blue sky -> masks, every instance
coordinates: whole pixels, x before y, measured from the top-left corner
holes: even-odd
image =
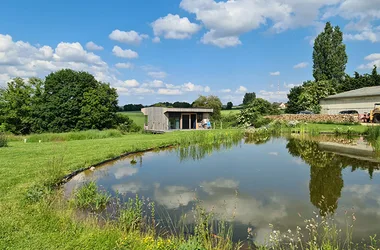
[[[235,104],[241,103],[245,92],[254,92],[270,101],[286,101],[286,95],[290,87],[312,79],[312,49],[313,39],[323,28],[326,20],[340,26],[344,33],[349,58],[346,72],[352,75],[355,70],[361,73],[370,72],[373,64],[380,66],[380,0],[231,0],[227,1],[203,0],[184,0],[146,1],[141,0],[107,1],[17,1],[3,0],[1,5],[0,26],[0,87],[10,79],[17,76],[26,78],[34,76],[43,77],[53,71],[63,68],[71,68],[90,72],[99,80],[108,82],[119,91],[119,104],[134,103],[149,104],[160,101],[193,101],[199,95],[217,94],[224,103],[231,101]]]

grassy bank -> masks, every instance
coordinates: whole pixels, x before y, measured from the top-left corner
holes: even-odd
[[[132,119],[138,126],[142,127],[144,126],[145,118],[144,114],[142,112],[138,111],[133,111],[129,112],[120,112],[120,114],[125,115]]]
[[[108,223],[98,226],[94,220],[90,218],[85,221],[78,221],[73,219],[73,211],[67,203],[61,200],[59,192],[48,187],[56,182],[65,175],[76,169],[89,166],[96,163],[119,155],[123,153],[158,147],[195,142],[206,141],[210,143],[236,136],[241,136],[241,131],[236,130],[208,131],[167,133],[162,135],[140,134],[133,134],[120,137],[88,140],[79,140],[41,143],[25,143],[18,141],[10,141],[8,147],[0,148],[0,200],[0,249],[116,249],[120,243],[120,248],[129,249],[167,249],[159,248],[159,244],[167,246],[168,242],[160,243],[159,239],[155,240],[137,232],[125,233],[117,227]]]

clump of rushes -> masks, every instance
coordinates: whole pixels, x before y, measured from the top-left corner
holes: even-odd
[[[2,147],[6,147],[8,144],[8,140],[7,136],[3,133],[0,133],[0,148]]]
[[[138,195],[137,194],[135,199],[133,199],[129,198],[128,202],[125,203],[123,208],[120,210],[119,221],[118,219],[119,227],[124,231],[128,231],[126,232],[133,231],[138,230],[138,231],[142,229],[143,219],[143,200],[138,197]]]
[[[100,191],[94,181],[92,181],[83,185],[83,186],[76,190],[74,198],[74,203],[76,207],[83,209],[89,209],[93,211],[98,211],[105,208],[108,203],[109,203],[110,199],[110,195],[104,191]]]

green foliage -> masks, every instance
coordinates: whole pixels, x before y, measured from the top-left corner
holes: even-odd
[[[117,128],[120,131],[123,133],[135,132],[139,132],[142,128],[142,127],[137,125],[132,119],[125,115],[119,114],[117,114],[117,123],[119,124]]]
[[[8,144],[8,139],[6,135],[4,133],[0,132],[0,148],[2,147],[6,147]]]
[[[192,237],[190,239],[186,241],[179,245],[178,250],[205,250],[207,249],[203,247],[202,244],[199,243],[196,238]]]
[[[218,97],[213,95],[207,96],[203,96],[201,95],[193,102],[192,107],[197,108],[212,108],[213,110],[213,114],[211,115],[211,119],[215,120],[219,120],[221,117],[221,115],[222,103]]]
[[[228,110],[231,110],[233,106],[233,103],[232,102],[228,102],[226,106],[227,111]]]
[[[136,194],[136,198],[134,199],[129,198],[128,202],[126,202],[120,212],[118,222],[121,229],[128,232],[136,230],[140,231],[142,229],[143,217],[143,202]]]
[[[177,108],[190,108],[191,106],[191,104],[186,102],[179,102],[177,101],[173,103],[167,102],[162,102],[156,103],[150,106],[153,107],[160,107]]]
[[[377,68],[375,65],[374,67],[371,74],[365,74],[361,75],[357,72],[354,73],[354,77],[351,77],[348,75],[345,76],[345,80],[341,82],[337,85],[337,91],[338,93],[357,89],[366,87],[379,86],[380,86],[380,76],[377,72]]]
[[[255,92],[251,92],[253,93],[245,93],[243,100],[243,105],[249,105],[252,101],[256,99],[256,95]]]
[[[345,71],[346,65],[348,58],[345,50],[346,48],[343,42],[343,34],[340,30],[339,25],[333,28],[329,22],[327,22],[324,31],[318,35],[314,42],[313,61],[313,75],[316,81],[328,80],[332,80],[334,79],[339,81],[342,80],[345,75]]]
[[[75,194],[74,203],[76,207],[83,209],[90,209],[94,211],[97,211],[104,208],[108,203],[110,200],[110,195],[105,192],[99,191],[97,186],[95,182],[91,181],[92,182],[85,183],[83,186],[76,190]]]
[[[137,111],[141,111],[142,108],[144,108],[144,105],[140,104],[128,104],[123,106],[123,110],[124,112]]]
[[[274,105],[267,101],[261,98],[255,98],[245,109],[241,110],[240,116],[239,114],[237,118],[239,124],[242,125],[246,126],[250,126],[252,125],[256,127],[260,127],[269,123],[271,121],[270,120],[263,117],[263,116],[268,115],[274,115],[279,114],[280,111]]]
[[[328,96],[336,93],[334,86],[331,82],[332,81],[322,81],[316,82],[308,81],[303,84],[303,90],[299,97],[298,101],[298,105],[304,109],[302,110],[309,110],[315,113],[319,113],[321,111],[321,107],[319,103],[320,100]]]

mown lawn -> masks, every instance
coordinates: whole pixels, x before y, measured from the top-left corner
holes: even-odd
[[[237,109],[233,109],[231,110],[222,110],[221,112],[222,116],[226,116],[235,114],[239,114],[241,110]]]
[[[311,132],[313,131],[321,133],[326,132],[332,133],[333,132],[347,133],[347,131],[348,131],[359,134],[363,134],[367,131],[369,127],[360,125],[349,125],[329,124],[310,123],[306,125],[304,125],[305,130]]]
[[[114,226],[104,225],[102,229],[96,224],[89,221],[82,221],[74,220],[72,211],[67,201],[62,201],[60,193],[55,191],[43,199],[33,203],[26,200],[26,192],[32,198],[38,195],[39,190],[37,186],[56,181],[72,171],[114,157],[123,153],[163,146],[177,144],[184,140],[192,140],[206,137],[219,131],[200,131],[196,132],[176,132],[159,135],[145,134],[133,134],[115,138],[35,143],[25,143],[18,141],[10,141],[8,147],[0,148],[0,249],[115,249],[117,241],[126,236]],[[136,242],[142,242],[135,237],[132,241],[136,238]],[[226,129],[221,133],[226,135]]]
[[[127,116],[133,120],[138,126],[142,127],[144,126],[145,118],[144,114],[142,112],[138,111],[133,111],[129,112],[121,112],[119,113]]]

